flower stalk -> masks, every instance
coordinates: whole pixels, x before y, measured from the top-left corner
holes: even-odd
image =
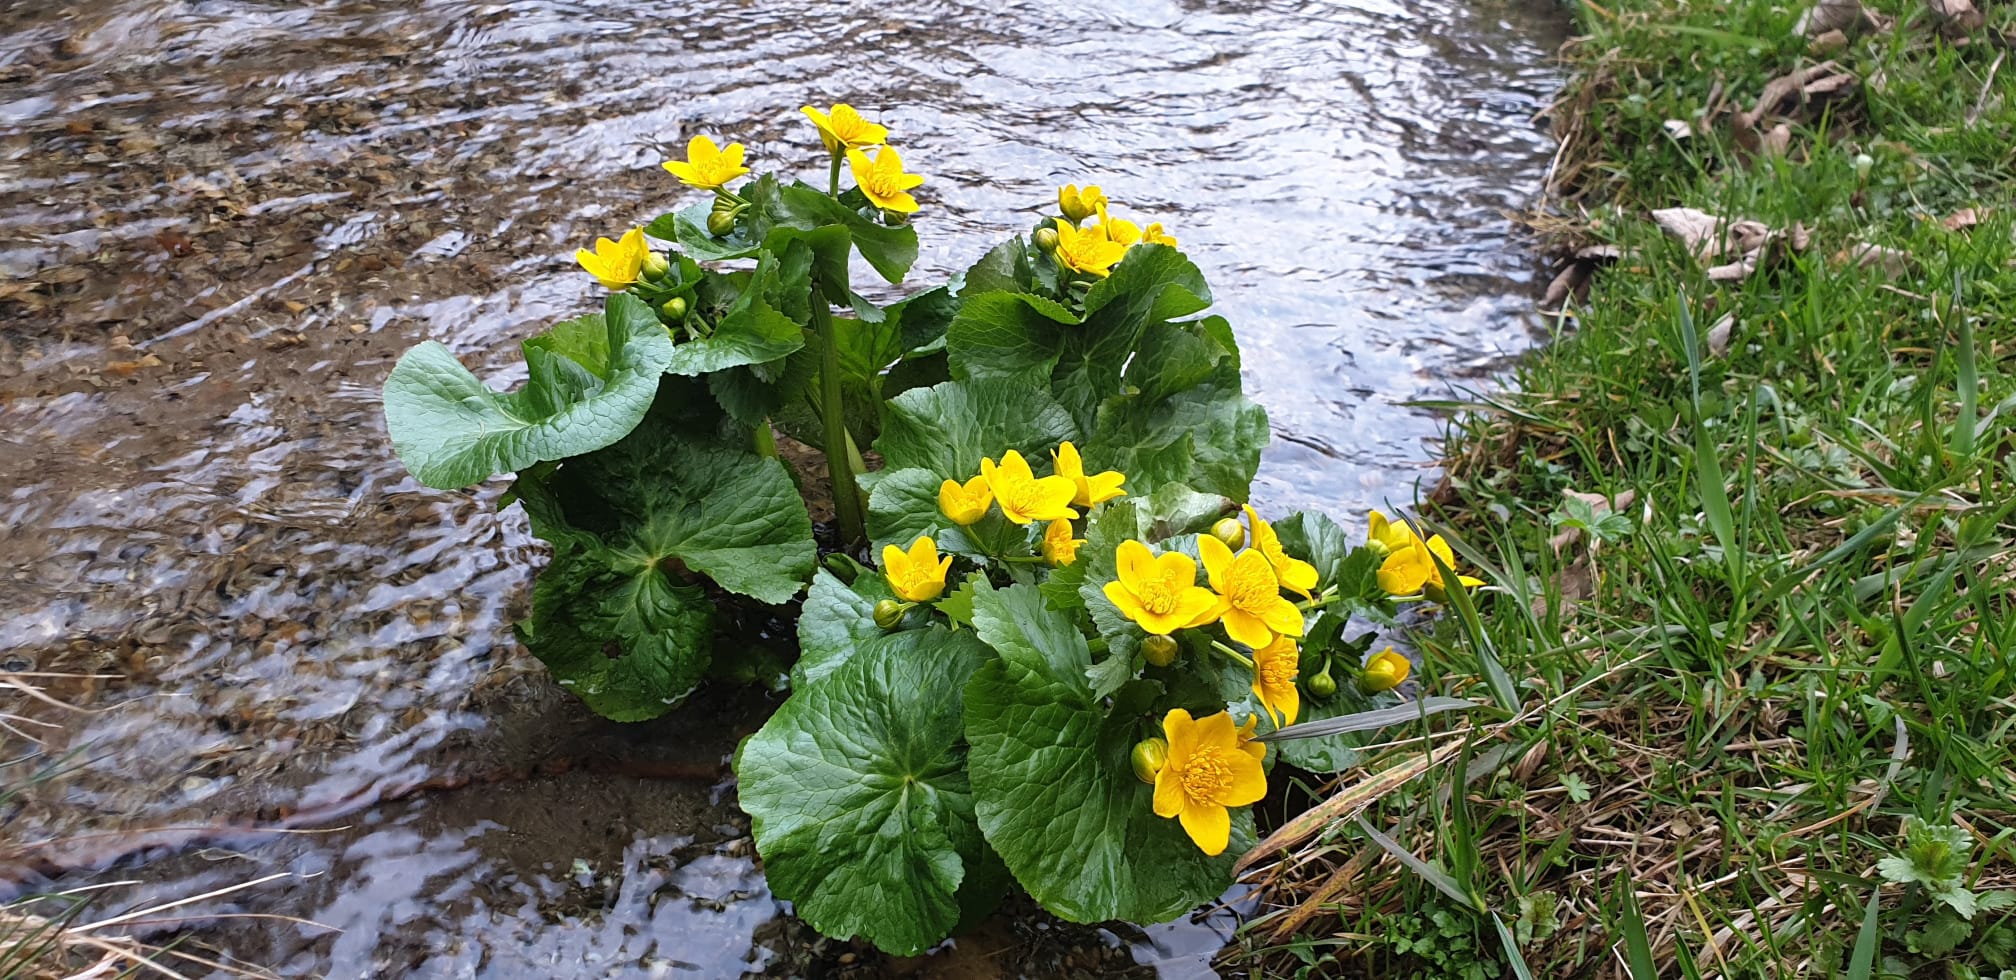
[[[841,382],[839,353],[833,320],[819,277],[812,277],[811,317],[815,335],[821,348],[820,409],[823,425],[823,452],[826,458],[836,518],[842,540],[851,544],[865,540],[865,530],[856,475],[850,452],[851,438],[846,430]]]

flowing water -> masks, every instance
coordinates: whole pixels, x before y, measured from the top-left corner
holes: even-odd
[[[571,266],[574,247],[667,210],[686,195],[656,164],[697,131],[744,141],[756,166],[822,170],[800,103],[848,100],[890,127],[925,184],[916,283],[941,281],[1049,207],[1057,183],[1098,183],[1132,216],[1164,222],[1205,272],[1242,337],[1248,388],[1274,422],[1255,499],[1270,513],[1315,506],[1355,523],[1367,507],[1411,500],[1438,423],[1402,403],[1480,381],[1533,341],[1531,263],[1502,213],[1530,201],[1551,148],[1531,120],[1558,82],[1547,60],[1563,24],[1546,0],[1059,3],[643,3],[429,0],[109,0],[91,5],[11,4],[0,20],[0,666],[69,708],[0,687],[0,896],[120,880],[91,916],[281,876],[151,917],[142,931],[201,926],[182,950],[298,976],[819,976],[1200,975],[1234,923],[1230,913],[1148,930],[1074,928],[1016,908],[933,956],[903,964],[809,935],[764,888],[724,759],[774,704],[767,692],[720,687],[662,724],[600,724],[547,682],[509,633],[541,553],[517,509],[497,512],[498,486],[444,493],[417,487],[388,452],[376,392],[394,357],[419,339],[441,339],[497,384],[516,382],[516,340],[595,305],[599,289]]]

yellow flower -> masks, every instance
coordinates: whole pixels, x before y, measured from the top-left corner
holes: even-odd
[[[1105,207],[1106,199],[1099,187],[1095,185],[1087,185],[1082,191],[1075,185],[1065,185],[1058,190],[1058,199],[1061,212],[1074,225],[1086,218],[1090,217]]]
[[[1142,232],[1140,241],[1144,244],[1159,244],[1174,247],[1178,247],[1178,239],[1164,231],[1163,226],[1159,223],[1152,223]]]
[[[893,544],[886,545],[881,555],[886,579],[898,597],[908,602],[925,602],[936,598],[943,593],[952,556],[940,558],[933,540],[928,536],[918,536],[907,553]]]
[[[1196,585],[1196,563],[1188,556],[1177,551],[1155,556],[1145,544],[1137,540],[1129,540],[1120,545],[1116,553],[1118,580],[1104,584],[1103,593],[1126,616],[1152,634],[1166,635],[1178,629],[1206,625],[1217,617],[1223,609],[1223,603],[1208,590]]]
[[[641,269],[649,253],[649,248],[641,228],[632,228],[618,241],[601,238],[596,239],[594,251],[579,249],[576,254],[577,262],[600,281],[603,286],[612,290],[621,290],[637,281]]]
[[[1085,543],[1083,539],[1072,538],[1072,526],[1070,521],[1059,519],[1051,522],[1046,529],[1042,543],[1043,556],[1048,564],[1053,567],[1071,565],[1075,560],[1078,548]]]
[[[1053,455],[1055,475],[1071,480],[1076,488],[1073,504],[1082,509],[1126,494],[1121,487],[1125,480],[1125,475],[1117,471],[1109,471],[1087,477],[1083,470],[1082,458],[1072,442],[1062,442]]]
[[[1102,278],[1110,274],[1111,267],[1125,255],[1126,246],[1112,241],[1097,227],[1081,231],[1074,225],[1062,219],[1054,219],[1058,237],[1058,245],[1054,254],[1059,261],[1072,270],[1091,274]]]
[[[1241,741],[1229,714],[1222,712],[1196,721],[1183,709],[1174,709],[1165,716],[1162,726],[1169,745],[1166,761],[1156,776],[1152,807],[1158,816],[1179,818],[1184,830],[1205,855],[1216,856],[1228,847],[1230,827],[1229,807],[1251,805],[1266,796],[1266,777],[1259,760]]]
[[[1007,518],[1017,524],[1026,525],[1032,522],[1076,518],[1079,514],[1069,506],[1077,489],[1070,480],[1060,476],[1036,478],[1029,465],[1017,451],[1009,449],[998,466],[990,459],[982,459],[982,474]]]
[[[1098,210],[1099,223],[1093,230],[1103,235],[1110,241],[1123,246],[1132,246],[1141,240],[1142,234],[1138,225],[1130,221],[1110,217],[1102,203]]]
[[[1391,523],[1380,511],[1374,510],[1369,513],[1368,545],[1376,554],[1387,554],[1412,545],[1415,540],[1415,533],[1405,520]]]
[[[734,143],[722,149],[710,138],[704,135],[697,135],[689,141],[686,161],[667,161],[662,166],[685,183],[700,189],[719,190],[731,181],[750,172],[743,164],[745,151],[742,144]]]
[[[1319,573],[1311,563],[1289,556],[1283,551],[1278,535],[1268,522],[1262,520],[1251,506],[1242,508],[1252,528],[1252,546],[1261,552],[1273,568],[1281,585],[1289,590],[1305,596],[1311,595],[1319,580]]]
[[[1273,642],[1276,635],[1301,636],[1305,625],[1301,610],[1280,595],[1280,585],[1272,566],[1260,552],[1251,548],[1234,556],[1229,547],[1215,537],[1206,535],[1197,539],[1212,590],[1219,596],[1226,606],[1222,618],[1228,635],[1232,640],[1257,650]]]
[[[988,512],[993,502],[994,495],[986,476],[975,476],[963,485],[953,480],[945,480],[941,485],[938,496],[941,511],[950,519],[959,525],[970,525],[982,519]]]
[[[1370,657],[1360,672],[1360,687],[1367,693],[1378,693],[1398,687],[1407,677],[1411,670],[1411,662],[1389,646],[1385,651]]]
[[[1277,727],[1293,723],[1298,715],[1300,701],[1297,680],[1299,669],[1299,651],[1293,639],[1281,635],[1267,646],[1255,649],[1253,655],[1255,675],[1251,690],[1258,697]]]
[[[828,112],[821,112],[809,105],[801,107],[801,111],[808,117],[819,131],[822,141],[830,153],[842,147],[863,147],[882,144],[887,140],[888,131],[884,126],[866,121],[856,109],[846,103],[835,103]]]
[[[1414,538],[1407,545],[1388,554],[1378,570],[1377,577],[1380,587],[1392,595],[1411,595],[1429,590],[1442,591],[1445,585],[1431,555],[1438,557],[1453,570],[1455,564],[1452,550],[1439,534],[1424,542]],[[1483,580],[1459,574],[1458,579],[1465,588],[1484,584]]]
[[[904,173],[901,157],[893,146],[884,145],[872,160],[861,150],[850,147],[847,152],[851,170],[857,185],[868,199],[878,208],[907,214],[916,212],[919,206],[909,190],[922,184],[925,180],[921,175]]]
[[[1265,762],[1266,743],[1255,741],[1255,735],[1259,716],[1249,713],[1247,719],[1236,731],[1239,747],[1250,754],[1257,761]]]

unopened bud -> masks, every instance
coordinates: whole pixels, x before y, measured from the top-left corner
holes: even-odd
[[[736,224],[736,214],[732,211],[717,210],[711,212],[707,220],[707,227],[710,234],[716,237],[725,237],[732,233]]]
[[[1246,539],[1246,532],[1240,521],[1233,517],[1219,519],[1211,528],[1211,534],[1235,552],[1244,546]]]
[[[1058,232],[1054,228],[1046,226],[1037,230],[1033,237],[1035,245],[1045,253],[1053,253],[1057,248],[1060,241]]]
[[[1391,690],[1405,681],[1411,671],[1411,662],[1404,656],[1390,648],[1374,656],[1365,665],[1360,676],[1360,687],[1367,693],[1376,693]]]
[[[1326,661],[1322,671],[1308,678],[1305,683],[1306,688],[1312,696],[1318,699],[1327,699],[1336,693],[1338,686],[1330,671],[1330,664]]]
[[[684,298],[675,296],[666,301],[661,307],[661,311],[668,317],[674,320],[683,319],[688,311],[688,303]]]
[[[645,255],[641,268],[644,278],[655,281],[663,278],[671,268],[670,262],[663,256],[655,252],[650,252]]]
[[[874,608],[873,613],[874,621],[878,627],[884,630],[894,629],[901,621],[905,612],[903,605],[888,599],[878,601]]]
[[[1138,741],[1131,751],[1131,760],[1135,775],[1145,783],[1154,784],[1161,769],[1166,765],[1168,753],[1168,744],[1164,738],[1152,737]]]
[[[1141,646],[1146,661],[1153,666],[1166,667],[1174,662],[1178,653],[1178,643],[1170,636],[1157,634],[1148,636],[1143,642]]]

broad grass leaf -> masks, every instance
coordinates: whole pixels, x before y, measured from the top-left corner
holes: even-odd
[[[425,342],[403,354],[384,385],[385,421],[396,453],[422,485],[445,489],[468,486],[497,474],[599,450],[625,437],[644,417],[657,393],[659,376],[673,356],[673,342],[647,304],[625,293],[609,296],[604,316],[569,323],[524,345],[530,377],[521,390],[505,394],[486,387],[441,343]],[[591,336],[598,321],[605,334],[598,345]]]

